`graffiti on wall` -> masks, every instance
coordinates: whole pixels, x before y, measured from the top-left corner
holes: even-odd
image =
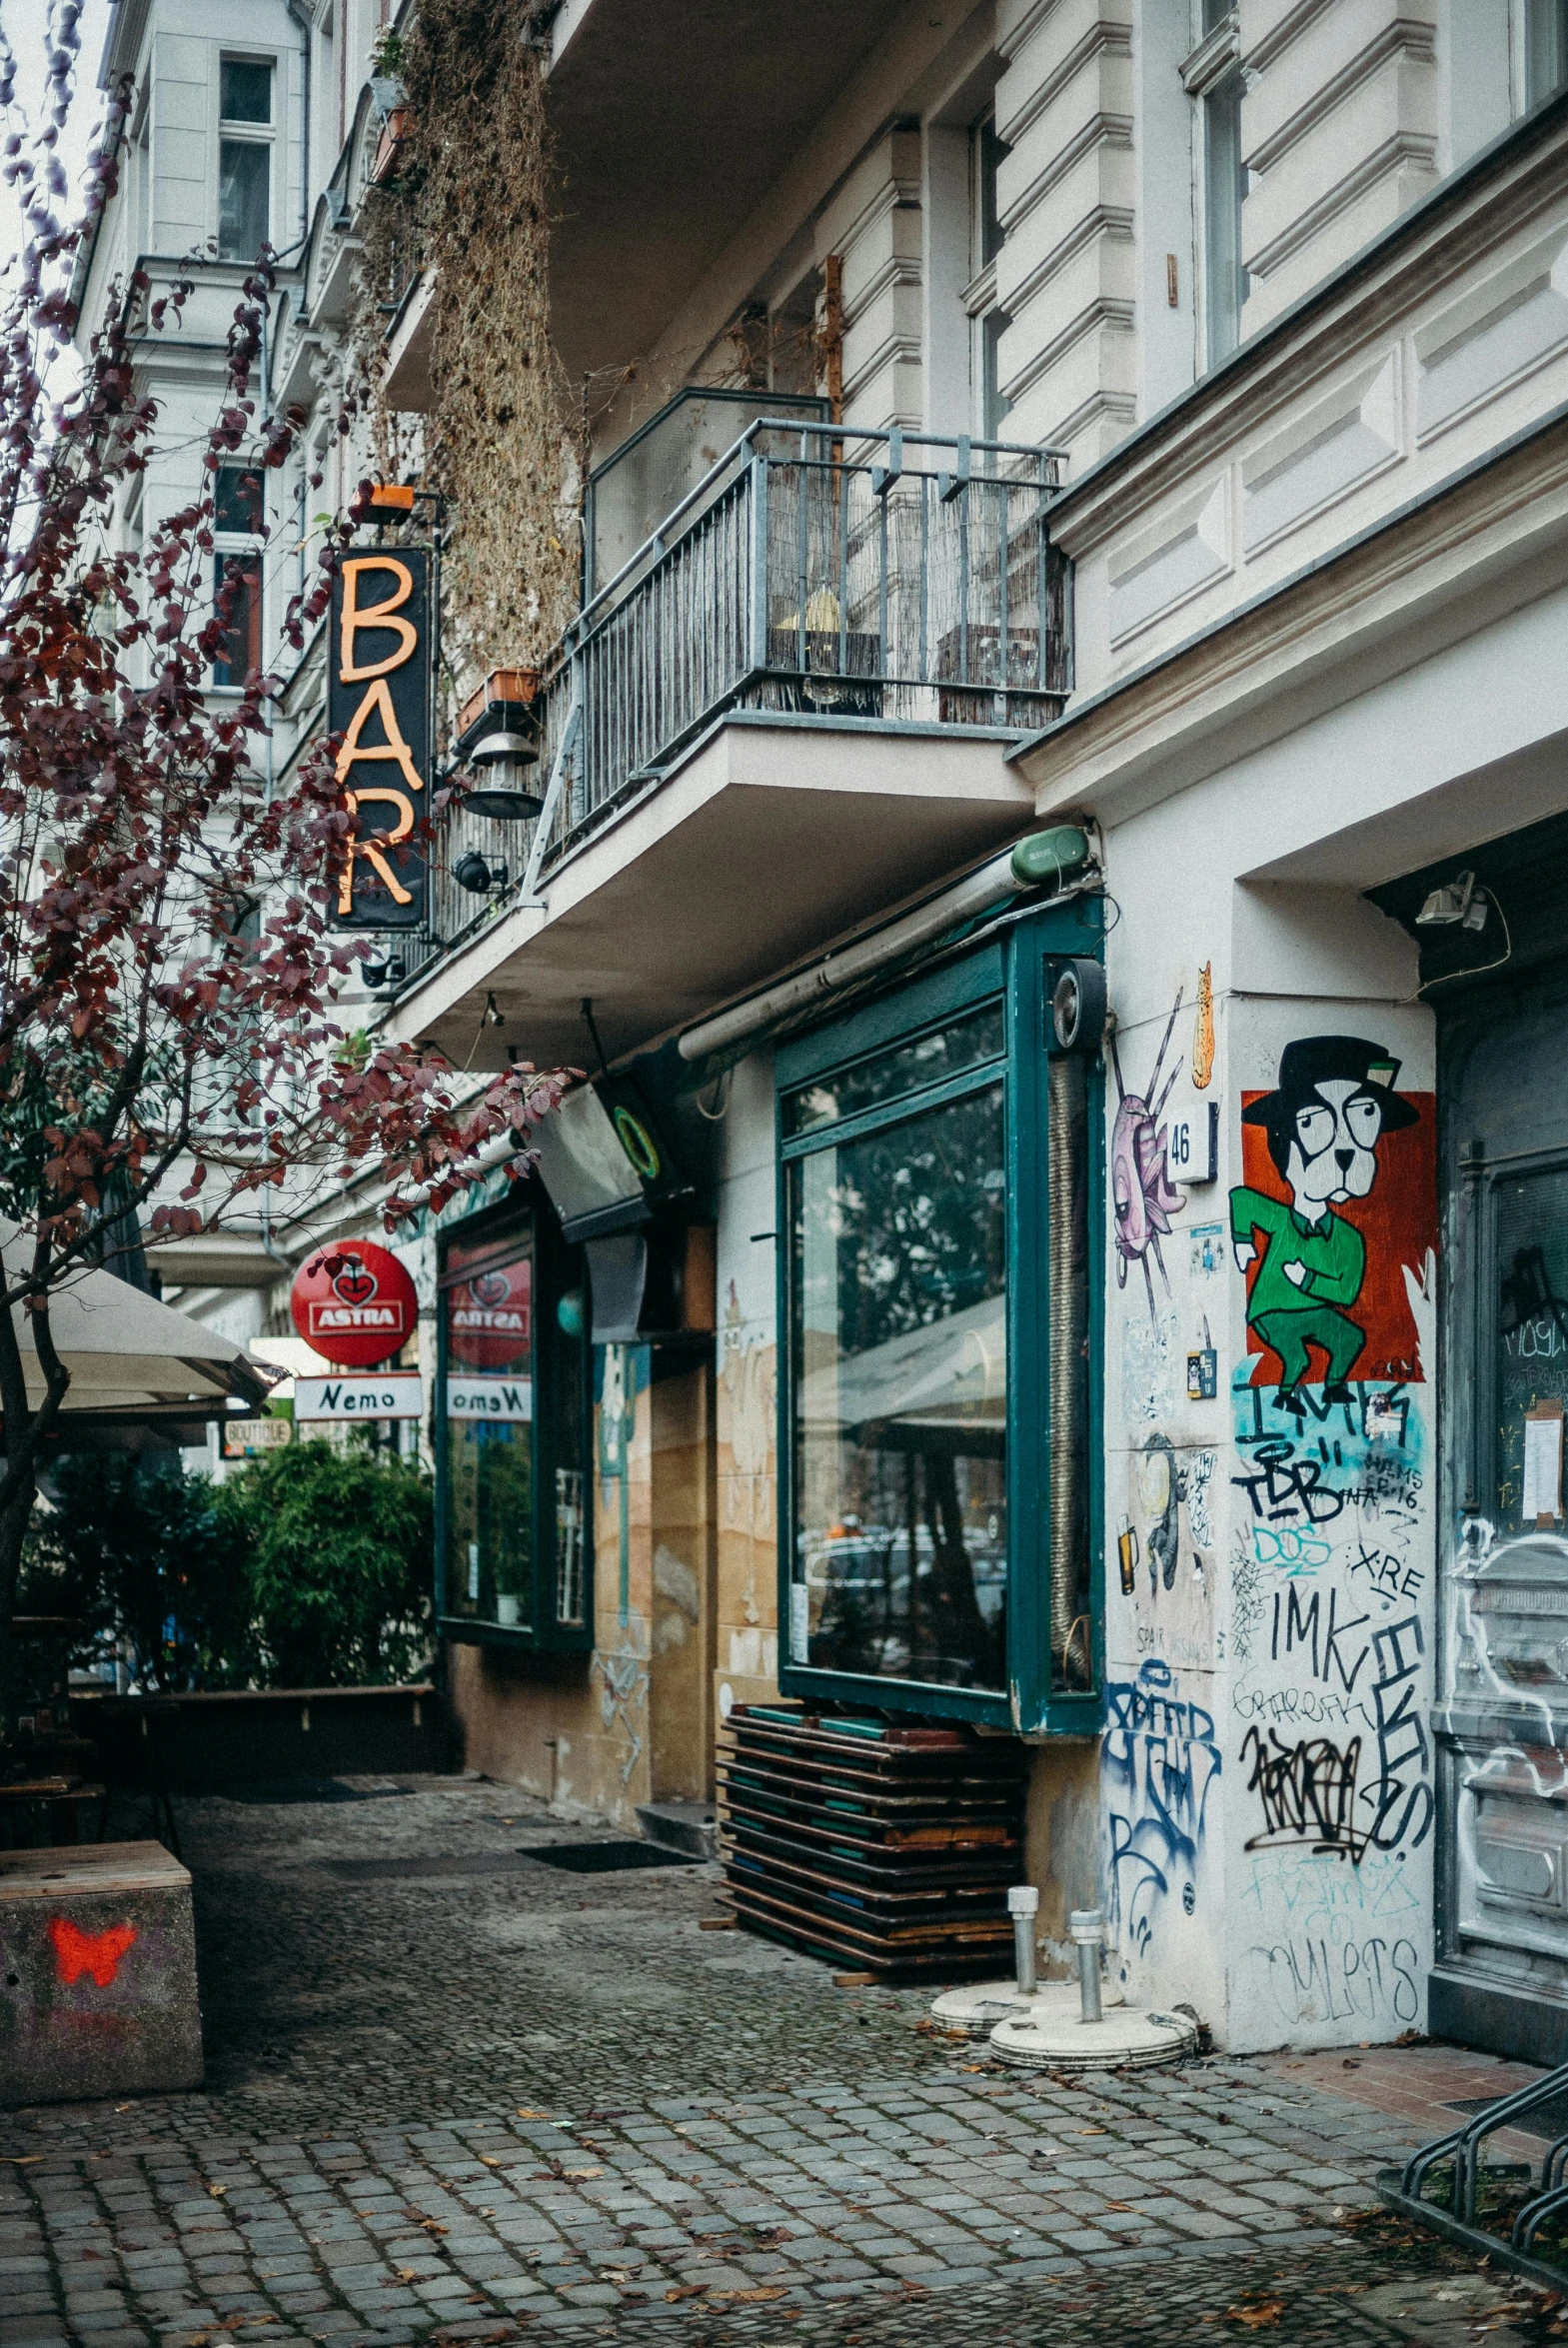
[[[1208,1447],[1178,1449],[1161,1429],[1154,1429],[1127,1456],[1127,1506],[1114,1537],[1118,1596],[1130,1602],[1132,1621],[1123,1627],[1139,1658],[1156,1654],[1173,1667],[1209,1669],[1223,1648],[1223,1634],[1214,1626],[1214,1492],[1220,1475],[1219,1453]]]
[[[1178,1679],[1164,1659],[1151,1657],[1140,1665],[1135,1679],[1107,1685],[1107,1724],[1101,1748],[1101,1772],[1108,1840],[1107,1891],[1112,1929],[1122,1947],[1146,1954],[1164,1901],[1175,1894],[1188,1916],[1195,1911],[1209,1795],[1223,1768],[1216,1726],[1210,1711],[1182,1695]]]
[[[138,1937],[137,1929],[127,1921],[97,1933],[84,1932],[72,1919],[58,1916],[50,1918],[47,1931],[55,1952],[57,1976],[66,1987],[74,1984],[85,1972],[98,1987],[107,1987],[115,1981],[121,1962]]]
[[[1434,1130],[1430,1105],[1395,1090],[1400,1061],[1381,1047],[1357,1037],[1317,1036],[1287,1043],[1280,1059],[1275,1091],[1242,1097],[1243,1182],[1230,1193],[1231,1234],[1238,1266],[1248,1277],[1247,1319],[1251,1349],[1262,1357],[1254,1381],[1293,1391],[1311,1381],[1342,1389],[1351,1376],[1423,1375],[1404,1269],[1423,1265],[1436,1243]]]
[[[1182,1065],[1179,1057],[1166,1074],[1163,1064],[1183,997],[1179,988],[1146,1085],[1141,1092],[1129,1093],[1124,1084],[1115,1034],[1110,1035],[1111,1060],[1118,1095],[1110,1148],[1110,1179],[1118,1285],[1125,1285],[1128,1266],[1136,1261],[1143,1273],[1151,1322],[1158,1318],[1149,1258],[1152,1254],[1167,1294],[1169,1282],[1159,1239],[1172,1231],[1171,1217],[1185,1201],[1171,1181],[1168,1167],[1168,1129],[1159,1123]]]
[[[1267,2012],[1325,2034],[1418,2020],[1429,1909],[1426,1875],[1435,1818],[1434,1752],[1427,1718],[1432,1664],[1427,1377],[1436,1300],[1435,1121],[1432,1096],[1398,1091],[1399,1059],[1362,1036],[1315,1035],[1285,1043],[1272,1090],[1241,1096],[1242,1182],[1231,1191],[1229,1233],[1246,1286],[1247,1351],[1232,1380],[1231,1700],[1244,1891],[1258,1913],[1244,1963]]]
[[[1272,1032],[1255,1091],[1237,1091],[1231,1142],[1241,1147],[1223,1219],[1180,1223],[1176,1254],[1164,1241],[1179,1203],[1164,1155],[1179,997],[1150,1068],[1120,1079],[1111,1153],[1115,1251],[1126,1298],[1119,1334],[1123,1501],[1109,1522],[1108,1718],[1100,1762],[1106,1905],[1124,1961],[1152,1967],[1141,1988],[1215,1999],[1222,1970],[1232,2029],[1265,2045],[1282,2024],[1309,2044],[1402,2029],[1421,2019],[1430,1949],[1436,1758],[1430,1719],[1434,1659],[1430,1378],[1436,1313],[1436,1124],[1431,1093],[1399,1088],[1400,1058],[1368,1036]],[[1180,1368],[1206,1323],[1221,1346],[1228,1292],[1233,1310],[1228,1424]],[[1211,974],[1201,971],[1189,1079],[1216,1082]],[[1222,1848],[1229,1932],[1217,1949],[1210,1916]]]

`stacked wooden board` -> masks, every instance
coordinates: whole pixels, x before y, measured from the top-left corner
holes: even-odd
[[[878,1972],[946,1977],[1010,1965],[1013,1938],[1004,1895],[1020,1879],[1024,1749],[1010,1739],[980,1737],[963,1725],[898,1723],[778,1704],[735,1705],[719,1744],[719,1821],[729,1903],[745,1926],[809,1952]]]

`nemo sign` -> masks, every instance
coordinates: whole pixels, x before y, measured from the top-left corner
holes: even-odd
[[[298,1333],[325,1359],[356,1368],[385,1363],[413,1336],[417,1323],[417,1296],[411,1276],[398,1258],[374,1241],[354,1241],[327,1250],[303,1264],[295,1275],[291,1292],[291,1310]]]
[[[328,728],[343,737],[336,771],[354,827],[341,863],[330,918],[335,929],[355,931],[421,929],[426,915],[426,846],[419,832],[427,811],[431,732],[430,555],[426,548],[399,548],[341,556],[334,577],[329,630]]]

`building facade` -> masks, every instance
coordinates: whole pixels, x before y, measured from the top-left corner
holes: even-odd
[[[1194,2007],[1228,2048],[1341,2044],[1425,2029],[1549,2060],[1568,1995],[1568,1557],[1561,1481],[1568,1285],[1564,736],[1567,35],[1557,0],[903,0],[722,12],[572,0],[534,16],[562,194],[551,254],[554,331],[571,381],[618,386],[595,410],[582,609],[531,705],[543,812],[525,832],[460,813],[434,844],[436,921],[377,992],[384,1025],[480,1072],[518,1058],[585,1070],[522,1189],[505,1175],[413,1242],[440,1489],[438,1584],[450,1688],[474,1766],[610,1815],[713,1793],[716,1737],[734,1703],[784,1697],[902,1720],[960,1720],[1028,1747],[1027,1857],[1046,1961],[1065,1967],[1069,1909],[1103,1904],[1128,1998]],[[146,154],[102,242],[124,256],[258,205],[265,144],[273,201],[306,227],[273,357],[276,395],[330,406],[343,362],[357,213],[381,133],[367,74],[375,11],[280,5],[275,31],[118,0],[116,35],[146,78]],[[428,305],[416,280],[388,319],[387,380],[412,417],[429,403]],[[290,690],[298,741],[322,723],[319,647]],[[461,850],[507,868],[466,910],[447,880]],[[253,1263],[244,1308],[260,1323],[279,1306]]]

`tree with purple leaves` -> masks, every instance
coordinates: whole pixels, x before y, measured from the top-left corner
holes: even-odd
[[[115,184],[117,136],[134,99],[128,82],[112,90],[74,217],[58,148],[76,90],[79,4],[57,0],[48,13],[48,105],[40,127],[6,138],[3,164],[24,224],[19,249],[0,277],[0,1207],[5,1309],[0,1311],[0,1702],[11,1674],[9,1621],[38,1469],[72,1382],[50,1313],[63,1286],[153,1237],[213,1229],[245,1199],[371,1174],[393,1222],[405,1190],[437,1210],[471,1179],[475,1152],[493,1136],[525,1134],[556,1103],[562,1080],[521,1068],[481,1086],[429,1051],[348,1032],[334,1010],[366,941],[331,936],[328,909],[352,828],[327,738],[271,784],[264,753],[283,680],[233,658],[243,574],[213,592],[216,499],[238,465],[257,486],[294,454],[301,417],[268,412],[264,364],[274,260],[265,247],[244,280],[227,327],[222,395],[203,438],[200,492],[135,536],[122,523],[156,444],[157,406],[139,390],[137,356],[149,336],[178,335],[195,280],[187,273],[157,298],[140,271],[120,285],[80,363],[72,347],[71,273]],[[357,524],[354,510],[323,529],[316,562],[285,616],[282,641],[299,652],[327,609],[334,562]],[[14,122],[15,65],[0,36],[0,108]],[[215,665],[238,691],[211,692]]]

